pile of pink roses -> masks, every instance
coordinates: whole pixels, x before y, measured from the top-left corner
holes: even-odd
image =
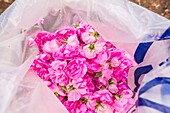
[[[70,113],[125,113],[133,106],[135,102],[133,98],[133,92],[128,88],[127,83],[128,72],[130,67],[132,66],[133,61],[130,56],[127,52],[119,49],[109,42],[104,40],[98,32],[93,28],[89,25],[80,23],[71,27],[68,27],[55,32],[56,33],[43,32],[39,32],[34,40],[30,40],[29,44],[32,45],[36,44],[39,49],[39,54],[32,64],[31,68],[48,86],[60,100],[64,105]]]

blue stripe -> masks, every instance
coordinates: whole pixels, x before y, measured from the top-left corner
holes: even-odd
[[[160,104],[157,103],[149,100],[147,99],[139,98],[138,101],[138,105],[140,106],[144,106],[152,108],[160,111],[161,112],[166,113],[170,113],[170,107]]]
[[[151,88],[157,85],[162,84],[170,84],[170,78],[166,77],[160,77],[156,78],[152,80],[147,83],[140,89],[139,94],[140,96],[142,94]]]
[[[165,40],[170,39],[170,26],[163,34],[160,38],[159,40]]]
[[[134,90],[136,93],[140,85],[138,81],[141,76],[141,75],[145,74],[149,72],[153,69],[152,65],[148,65],[146,66],[140,67],[135,70],[134,74],[135,82],[134,80],[136,87]]]
[[[137,48],[134,55],[135,60],[138,64],[142,62],[143,62],[145,56],[150,47],[153,43],[154,42],[148,42],[144,43],[140,43]]]
[[[170,92],[169,87],[170,89],[170,84],[165,84],[161,85],[161,90],[160,88],[162,97],[167,96],[165,95],[169,95],[170,97]]]

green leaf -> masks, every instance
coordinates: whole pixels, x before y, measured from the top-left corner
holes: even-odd
[[[121,95],[119,94],[115,94],[114,96],[118,101],[121,97]]]
[[[66,86],[61,86],[61,89],[65,91],[67,91],[67,90]]]

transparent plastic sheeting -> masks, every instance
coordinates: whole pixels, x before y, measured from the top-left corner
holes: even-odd
[[[36,56],[37,52],[36,48],[27,46],[29,36],[34,38],[37,32],[44,30],[51,32],[53,32],[64,27],[69,26],[81,20],[92,25],[106,40],[110,41],[118,47],[126,50],[132,55],[137,63],[137,65],[131,68],[129,75],[129,87],[136,92],[137,107],[136,113],[148,113],[152,112],[157,113],[167,113],[170,107],[170,103],[166,100],[169,98],[170,94],[166,89],[170,84],[168,81],[170,77],[170,69],[168,64],[170,55],[169,47],[170,45],[168,28],[170,25],[170,21],[154,13],[126,0],[16,0],[0,17],[0,113],[65,113],[69,113],[54,95],[43,83],[38,77],[31,72],[28,72],[29,67]],[[44,19],[44,24],[40,25],[35,24],[41,19]]]

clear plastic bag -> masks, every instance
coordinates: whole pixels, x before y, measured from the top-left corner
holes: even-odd
[[[0,113],[53,113],[68,113],[64,107],[59,101],[39,79],[32,73],[28,71],[29,67],[31,64],[37,53],[36,48],[31,48],[27,46],[27,39],[30,37],[34,37],[38,31],[45,30],[51,32],[53,32],[59,29],[70,25],[81,20],[92,25],[105,39],[110,41],[118,47],[126,50],[134,57],[138,65],[131,68],[129,75],[129,85],[132,89],[136,88],[136,98],[139,102],[136,112],[139,113],[145,111],[145,113],[154,112],[167,112],[164,110],[169,110],[170,104],[165,100],[169,97],[170,93],[162,94],[161,91],[161,87],[167,87],[169,86],[160,84],[160,86],[153,90],[147,90],[139,96],[138,94],[146,84],[158,77],[170,77],[170,71],[167,59],[170,57],[170,53],[169,49],[170,43],[168,39],[169,34],[165,32],[170,25],[170,21],[154,13],[126,0],[54,0],[16,0],[0,17],[0,84]],[[162,108],[158,109],[148,105],[144,100],[139,99],[144,98],[156,103],[163,104]],[[40,25],[36,24],[38,20],[44,18],[44,24]],[[155,100],[148,95],[157,94]]]

